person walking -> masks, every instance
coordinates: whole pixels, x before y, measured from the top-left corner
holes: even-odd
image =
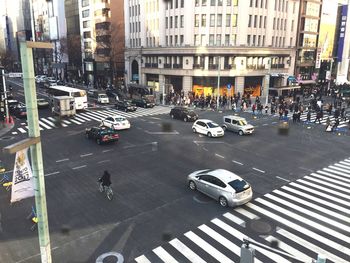
[[[308,110],[307,115],[307,122],[311,122],[311,112],[312,111]]]
[[[320,125],[321,123],[321,111],[318,111],[316,115],[316,117],[314,121],[315,124],[317,120],[319,123]]]
[[[344,106],[341,110],[341,114],[340,112],[341,118],[342,120],[346,121],[345,108]]]

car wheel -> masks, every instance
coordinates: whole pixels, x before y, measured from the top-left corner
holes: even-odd
[[[147,108],[147,105],[143,105],[144,108]]]
[[[96,140],[96,141],[99,146],[101,144],[101,140],[99,139]]]
[[[189,188],[192,190],[196,190],[196,185],[194,181],[189,181]]]
[[[207,135],[208,137],[212,137],[212,136],[211,132],[208,132]]]
[[[241,136],[244,134],[242,130],[239,130],[238,134]]]
[[[222,126],[222,128],[225,132],[227,128],[226,126]]]
[[[187,117],[184,117],[183,121],[184,119],[184,122],[186,122],[188,121]]]
[[[224,197],[222,195],[219,199],[219,202],[222,207],[227,207],[228,205],[227,199]]]
[[[195,128],[192,128],[193,133],[196,133],[197,132]]]
[[[173,119],[174,119],[174,115],[172,114],[169,116]]]

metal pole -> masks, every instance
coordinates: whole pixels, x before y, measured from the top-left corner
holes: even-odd
[[[330,70],[330,78],[328,82],[328,90],[330,90],[331,81],[332,77],[332,72],[333,62],[333,58],[331,59]]]
[[[267,82],[268,80],[268,83],[266,93],[265,95],[266,97],[265,105],[268,105],[268,101],[269,91],[270,82],[271,66],[271,57],[269,61],[268,60],[269,67],[268,76],[265,76],[265,81]]]
[[[35,197],[36,209],[38,220],[38,230],[41,259],[42,263],[52,263],[49,233],[45,188],[42,154],[41,142],[38,143],[30,146],[31,159],[35,188]],[[23,80],[25,96],[25,100],[27,111],[27,118],[29,134],[29,137],[39,137],[40,135],[38,116],[36,91],[35,88],[33,59],[32,48],[28,47],[26,42],[20,42],[21,59],[23,74]]]
[[[162,95],[163,93],[162,98],[162,105],[165,105],[165,80],[164,78],[162,85]]]
[[[5,109],[6,120],[10,119],[9,118],[8,102],[7,99],[7,91],[6,87],[5,74],[4,68],[1,69],[2,77],[3,87],[4,91],[4,95]]]
[[[220,55],[218,58],[218,73],[217,88],[217,110],[219,110],[219,97],[220,91],[219,93],[220,85],[220,65],[221,67],[220,60]]]

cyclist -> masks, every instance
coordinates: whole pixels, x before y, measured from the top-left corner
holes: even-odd
[[[99,179],[99,183],[100,181],[105,188],[105,186],[108,187],[113,183],[111,181],[109,172],[106,170],[105,169],[103,176]]]

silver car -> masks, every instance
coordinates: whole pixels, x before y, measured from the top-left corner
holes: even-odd
[[[237,175],[227,170],[223,169],[208,169],[196,171],[188,175],[187,181],[190,189],[193,190],[197,190],[219,201],[220,205],[224,207],[229,206],[234,207],[248,202],[252,199],[253,193],[251,186],[247,182]]]
[[[223,117],[223,123],[222,128],[225,130],[236,132],[240,135],[248,134],[252,134],[254,131],[254,126],[251,126],[253,125],[247,123],[246,119],[241,117],[232,115],[228,115]]]

